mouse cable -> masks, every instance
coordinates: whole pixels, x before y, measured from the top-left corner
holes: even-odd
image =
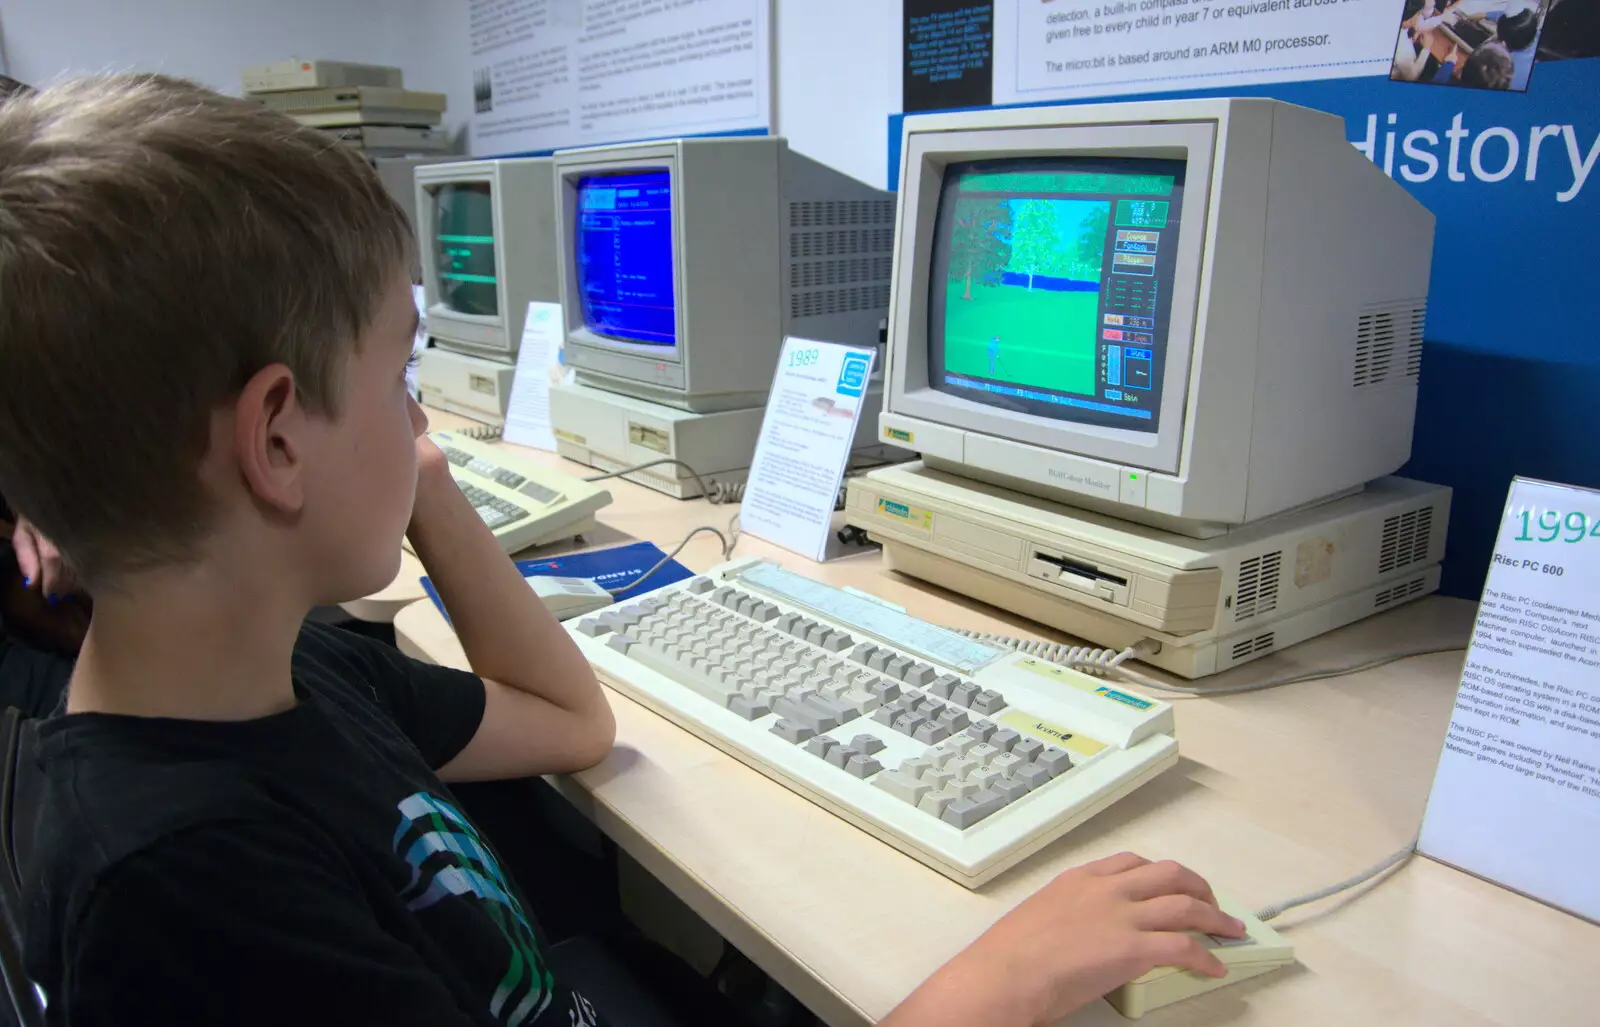
[[[1415,853],[1418,839],[1414,837],[1407,845],[1373,866],[1349,878],[1327,887],[1266,906],[1254,911],[1254,916],[1263,923],[1272,920],[1289,910],[1325,899],[1359,886],[1404,863]]]
[[[1145,639],[1120,651],[1042,641],[948,627],[951,632],[1096,676],[1114,677],[1140,687],[1195,697],[1217,697],[1240,694],[1352,674],[1416,656],[1465,651],[1462,645],[1431,645],[1393,652],[1353,664],[1307,671],[1258,681],[1213,686],[1172,684],[1149,677],[1122,664],[1159,651],[1162,644],[1153,639]]]
[[[679,543],[674,549],[632,582],[622,587],[607,590],[613,597],[620,596],[632,591],[673,560],[688,544],[699,533],[710,533],[716,535],[722,546],[722,556],[725,561],[731,553],[738,536],[731,542],[721,529],[704,525],[692,529]]]

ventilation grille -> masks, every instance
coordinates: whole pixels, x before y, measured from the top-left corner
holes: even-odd
[[[1420,374],[1425,316],[1425,301],[1403,301],[1372,308],[1360,314],[1357,328],[1355,358],[1352,383],[1357,388],[1395,381],[1416,384]]]
[[[1427,560],[1430,549],[1433,507],[1424,507],[1391,516],[1384,521],[1379,559],[1378,572],[1382,574]]]
[[[797,262],[790,265],[790,284],[792,288],[807,288],[864,283],[879,283],[888,279],[892,272],[892,259],[887,256],[826,261]]]
[[[836,289],[826,289],[791,293],[791,317],[798,318],[827,315],[874,309],[881,312],[888,307],[890,288],[887,283],[875,285]]]
[[[790,227],[798,229],[815,227],[893,224],[895,213],[893,200],[799,200],[790,202]]]
[[[1232,657],[1230,662],[1237,663],[1272,650],[1275,643],[1275,632],[1267,632],[1253,638],[1245,639],[1234,644],[1231,650]]]
[[[1282,550],[1257,556],[1243,562],[1240,567],[1234,607],[1234,621],[1238,622],[1276,610],[1282,560]]]
[[[1424,575],[1380,591],[1374,597],[1374,610],[1381,610],[1422,594],[1426,588],[1426,576]]]
[[[791,259],[798,259],[891,252],[893,245],[893,227],[873,229],[848,229],[796,231],[790,237]]]

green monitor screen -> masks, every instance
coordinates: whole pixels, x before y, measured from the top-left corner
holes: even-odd
[[[499,305],[494,230],[493,195],[489,182],[443,184],[434,190],[435,232],[434,237],[437,294],[441,303],[461,315],[499,316]]]
[[[1059,157],[976,161],[949,165],[945,171],[935,234],[928,314],[930,387],[971,401],[1044,418],[1147,432],[1158,432],[1162,380],[1186,161],[1114,157]]]

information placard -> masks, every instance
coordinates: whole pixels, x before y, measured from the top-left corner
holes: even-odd
[[[520,342],[513,386],[507,410],[503,438],[508,442],[549,451],[557,449],[549,409],[549,394],[553,369],[559,362],[562,326],[560,303],[530,301]]]
[[[1592,920],[1600,921],[1600,877],[1593,864],[1600,847],[1600,492],[1518,478],[1512,483],[1454,710],[1417,846],[1423,854]]]
[[[819,561],[826,559],[834,509],[866,398],[875,354],[872,350],[790,337],[785,340],[769,397],[741,509],[740,524],[743,531]]]
[[[657,138],[770,129],[772,119],[771,0],[472,0],[464,6],[469,19],[474,97],[470,152],[478,157],[548,151],[559,148]]]

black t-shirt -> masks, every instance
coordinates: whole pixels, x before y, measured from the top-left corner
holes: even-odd
[[[473,675],[418,663],[378,643],[331,628],[306,625],[294,653],[295,708],[263,719],[226,723],[86,714],[58,715],[41,724],[39,751],[46,782],[26,888],[26,967],[46,992],[51,1023],[197,1025],[377,1024],[437,1027],[568,1027],[600,1023],[588,1001],[552,980],[522,901],[494,854],[433,772],[463,749],[480,724],[485,702],[482,682]]]

